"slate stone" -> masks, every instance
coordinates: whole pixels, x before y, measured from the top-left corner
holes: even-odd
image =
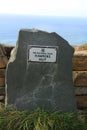
[[[39,30],[31,29],[23,29],[19,31],[19,35],[16,46],[13,50],[7,67],[6,74],[6,85],[7,91],[6,104],[12,105],[13,107],[17,107],[17,109],[22,110],[27,110],[25,109],[33,110],[38,108],[55,111],[57,110],[62,111],[76,111],[76,105],[74,91],[72,76],[72,58],[74,51],[74,49],[68,44],[69,43],[57,34],[55,33],[50,33]],[[56,46],[57,50],[56,62],[50,63],[52,62],[36,62],[28,61],[28,47],[29,45],[34,46],[41,46],[52,47]]]

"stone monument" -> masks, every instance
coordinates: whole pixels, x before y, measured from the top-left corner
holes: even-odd
[[[22,29],[21,31],[20,29],[18,40],[15,48],[12,52],[7,68],[6,77],[6,88],[7,93],[6,100],[6,104],[13,105],[11,106],[17,107],[18,110],[28,110],[26,109],[33,110],[39,108],[47,110],[57,111],[55,110],[64,111],[76,111],[76,107],[74,91],[72,76],[72,58],[74,51],[74,49],[68,44],[69,43],[57,34],[55,33],[50,33],[39,30],[31,29]]]

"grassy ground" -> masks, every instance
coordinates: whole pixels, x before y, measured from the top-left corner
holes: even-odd
[[[85,50],[87,50],[87,43],[84,44],[80,46],[80,47],[84,49]]]
[[[47,112],[43,110],[39,110],[39,109],[35,111],[29,112],[31,111],[21,111],[21,112],[19,111],[7,108],[5,109],[0,109],[0,130],[87,130],[87,125],[86,121],[84,117],[77,113],[67,113],[51,112]]]

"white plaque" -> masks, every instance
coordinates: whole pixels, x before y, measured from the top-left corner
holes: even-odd
[[[56,59],[57,51],[56,47],[41,47],[33,46],[29,46],[28,51],[28,61],[41,62],[56,62]]]

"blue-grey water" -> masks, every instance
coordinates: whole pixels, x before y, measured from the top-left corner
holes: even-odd
[[[20,29],[25,28],[29,29],[33,28],[43,30],[49,32],[55,32],[61,36],[65,39],[72,45],[80,45],[86,43],[87,43],[87,18],[81,18],[67,17],[63,17],[41,16],[19,15],[0,15],[0,43],[8,44],[13,45],[15,45],[18,37],[18,33]]]

